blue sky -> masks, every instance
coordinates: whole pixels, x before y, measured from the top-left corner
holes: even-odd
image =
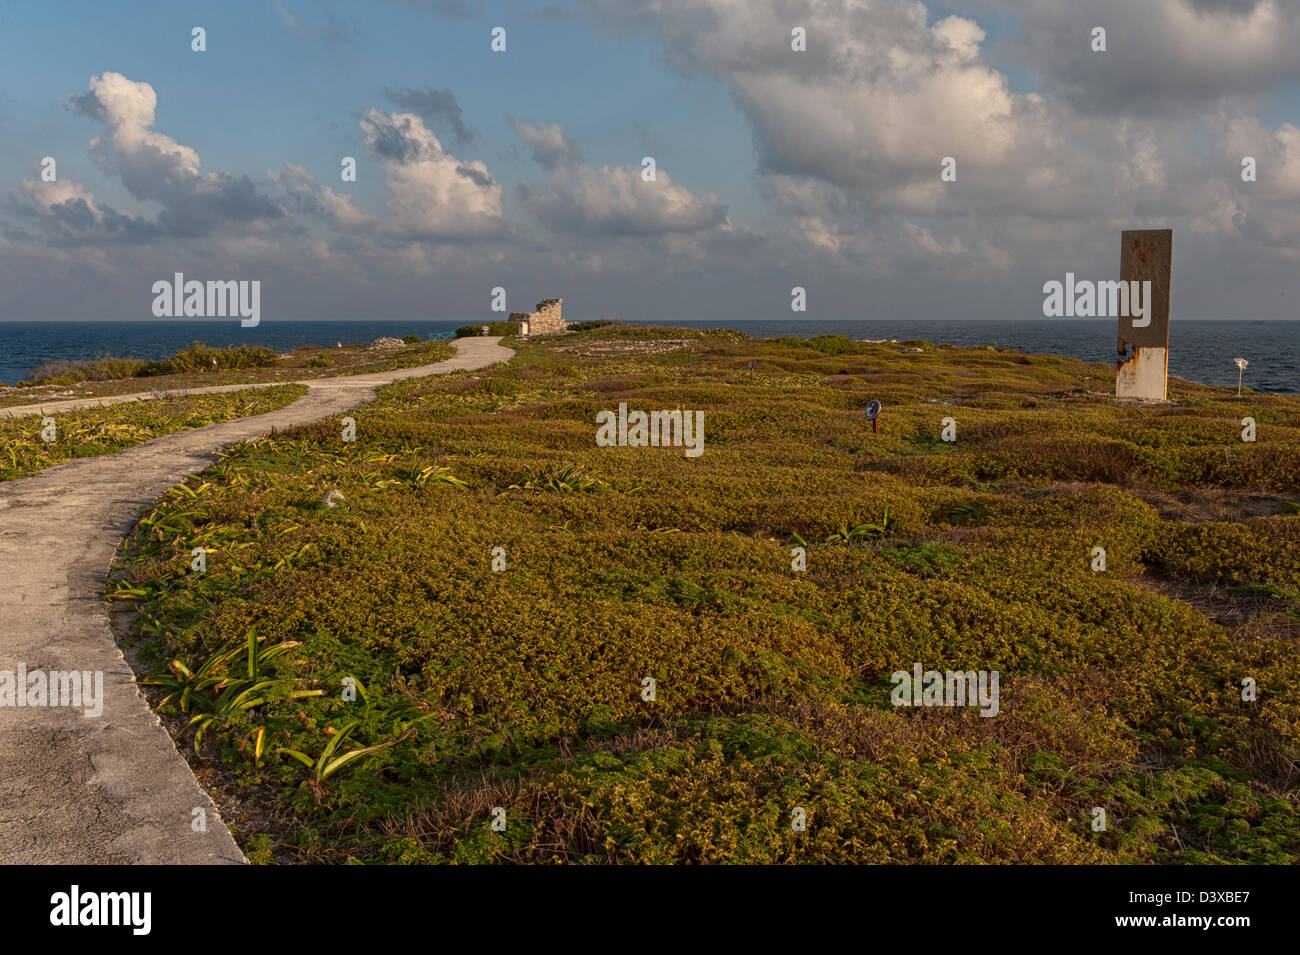
[[[63,109],[69,94],[82,92],[89,77],[110,69],[163,89],[156,126],[199,151],[207,168],[249,171],[278,168],[287,156],[323,179],[336,177],[337,156],[364,154],[354,117],[369,106],[386,107],[383,89],[451,89],[480,139],[460,153],[490,161],[504,179],[531,175],[529,156],[506,123],[507,112],[525,121],[560,122],[594,164],[637,162],[645,152],[644,130],[688,186],[735,180],[737,171],[753,166],[748,133],[722,82],[678,77],[660,68],[657,46],[648,37],[598,40],[587,17],[552,19],[536,14],[547,5],[486,4],[483,17],[434,17],[401,3],[323,4],[245,0],[216,4],[75,2],[8,7],[4,62],[0,67],[0,110],[13,134],[0,143],[6,168],[27,167],[34,139],[67,160],[67,173],[95,181],[122,209],[144,210],[85,157],[85,144],[95,126]],[[488,24],[507,23],[508,55],[488,59]],[[354,190],[363,200],[383,202],[383,183],[373,176],[361,176]],[[190,50],[190,30],[196,25],[208,30],[208,52],[200,56]],[[301,36],[288,27],[279,8],[303,23]],[[752,189],[737,203],[757,203]],[[341,38],[321,38],[332,27]]]
[[[407,0],[356,5],[300,0],[238,0],[222,3],[0,4],[0,161],[9,172],[0,199],[0,318],[140,318],[149,279],[204,268],[223,278],[260,277],[279,317],[479,317],[491,286],[510,287],[513,307],[561,294],[580,317],[787,318],[790,287],[809,288],[809,318],[1036,318],[1044,282],[1067,272],[1112,277],[1120,228],[1174,227],[1177,307],[1190,317],[1290,317],[1300,248],[1299,12],[1278,0],[1152,0],[1140,10],[1122,0],[992,0],[926,5],[901,0],[684,0],[476,3],[471,0]],[[446,111],[422,112],[400,101],[408,91],[448,93],[468,134],[460,136]],[[1242,184],[1235,168],[1243,155],[1259,155],[1259,182]],[[1105,23],[1111,48],[1102,56],[1086,48],[1092,24]],[[940,186],[937,162],[947,154],[959,159],[958,183]],[[664,175],[650,188],[635,174],[647,154]],[[808,29],[808,50],[792,57],[788,39],[792,25]],[[58,159],[58,185],[39,181],[42,156]],[[489,51],[491,27],[507,27],[507,53]],[[358,159],[358,182],[340,181],[340,157]],[[148,125],[120,119],[156,99]],[[207,29],[207,52],[190,50],[191,27]]]

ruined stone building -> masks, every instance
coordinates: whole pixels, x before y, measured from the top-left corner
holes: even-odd
[[[562,316],[562,298],[540,300],[534,312],[514,312],[509,314],[509,321],[520,326],[519,334],[538,335],[552,334],[565,331],[568,326]]]

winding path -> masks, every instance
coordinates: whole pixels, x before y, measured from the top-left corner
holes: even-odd
[[[377,386],[408,378],[482,368],[514,355],[496,336],[457,340],[455,357],[432,365],[361,375],[303,380],[309,394],[289,405],[270,413],[169,435],[114,454],[73,460],[25,478],[0,483],[0,671],[103,671],[103,713],[86,717],[81,708],[0,706],[0,863],[147,864],[240,863],[246,861],[216,809],[141,693],[112,633],[102,583],[119,543],[143,510],[184,477],[212,465],[217,449],[234,442],[333,415],[373,400]],[[37,405],[28,413],[47,412],[84,405],[81,401]],[[206,832],[194,832],[195,808],[206,812]],[[27,409],[9,408],[0,413],[22,413]]]

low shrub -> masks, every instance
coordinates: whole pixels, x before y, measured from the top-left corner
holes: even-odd
[[[222,348],[210,347],[196,340],[189,348],[180,350],[160,364],[167,370],[155,372],[159,374],[182,373],[226,369],[265,367],[278,364],[279,356],[274,350],[264,347],[244,344]]]
[[[88,381],[115,380],[134,377],[140,374],[150,363],[139,359],[105,356],[92,360],[59,360],[43,363],[30,371],[19,384],[23,386],[48,385],[67,385]]]
[[[853,343],[843,335],[833,334],[807,338],[792,336],[782,336],[768,340],[772,344],[793,347],[814,349],[828,355],[837,355],[845,353],[853,347]]]
[[[489,322],[461,326],[456,329],[456,337],[473,337],[483,335],[482,328],[486,324],[489,330],[487,335],[496,336],[508,336],[516,334],[519,326],[512,322]]]
[[[174,374],[273,366],[279,363],[279,355],[272,349],[244,344],[222,348],[214,348],[197,341],[189,347],[161,360],[146,360],[105,356],[94,360],[48,362],[34,368],[20,384],[24,386],[47,385],[67,385],[83,382],[116,380]]]
[[[808,340],[810,346],[828,355],[837,355],[845,353],[852,349],[853,343],[844,336],[836,334],[818,336]]]

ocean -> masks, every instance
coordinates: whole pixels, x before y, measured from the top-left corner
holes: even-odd
[[[418,334],[427,339],[451,337],[462,321],[389,320],[385,321],[262,321],[257,327],[245,329],[236,321],[188,320],[110,322],[0,322],[0,382],[16,383],[38,364],[55,359],[88,359],[107,355],[159,359],[196,340],[215,346],[249,343],[285,351],[304,345],[331,347],[337,343],[368,343],[378,337]],[[919,339],[962,346],[990,345],[1015,348],[1030,353],[1060,354],[1090,362],[1114,364],[1116,327],[1111,319],[1037,319],[1016,321],[877,321],[871,320],[677,321],[673,324],[699,328],[730,327],[758,337],[840,334],[851,339]],[[1256,391],[1300,394],[1300,321],[1210,320],[1175,320],[1171,325],[1170,375],[1208,384],[1236,388],[1238,370],[1232,360],[1241,356],[1250,362],[1244,382]]]

